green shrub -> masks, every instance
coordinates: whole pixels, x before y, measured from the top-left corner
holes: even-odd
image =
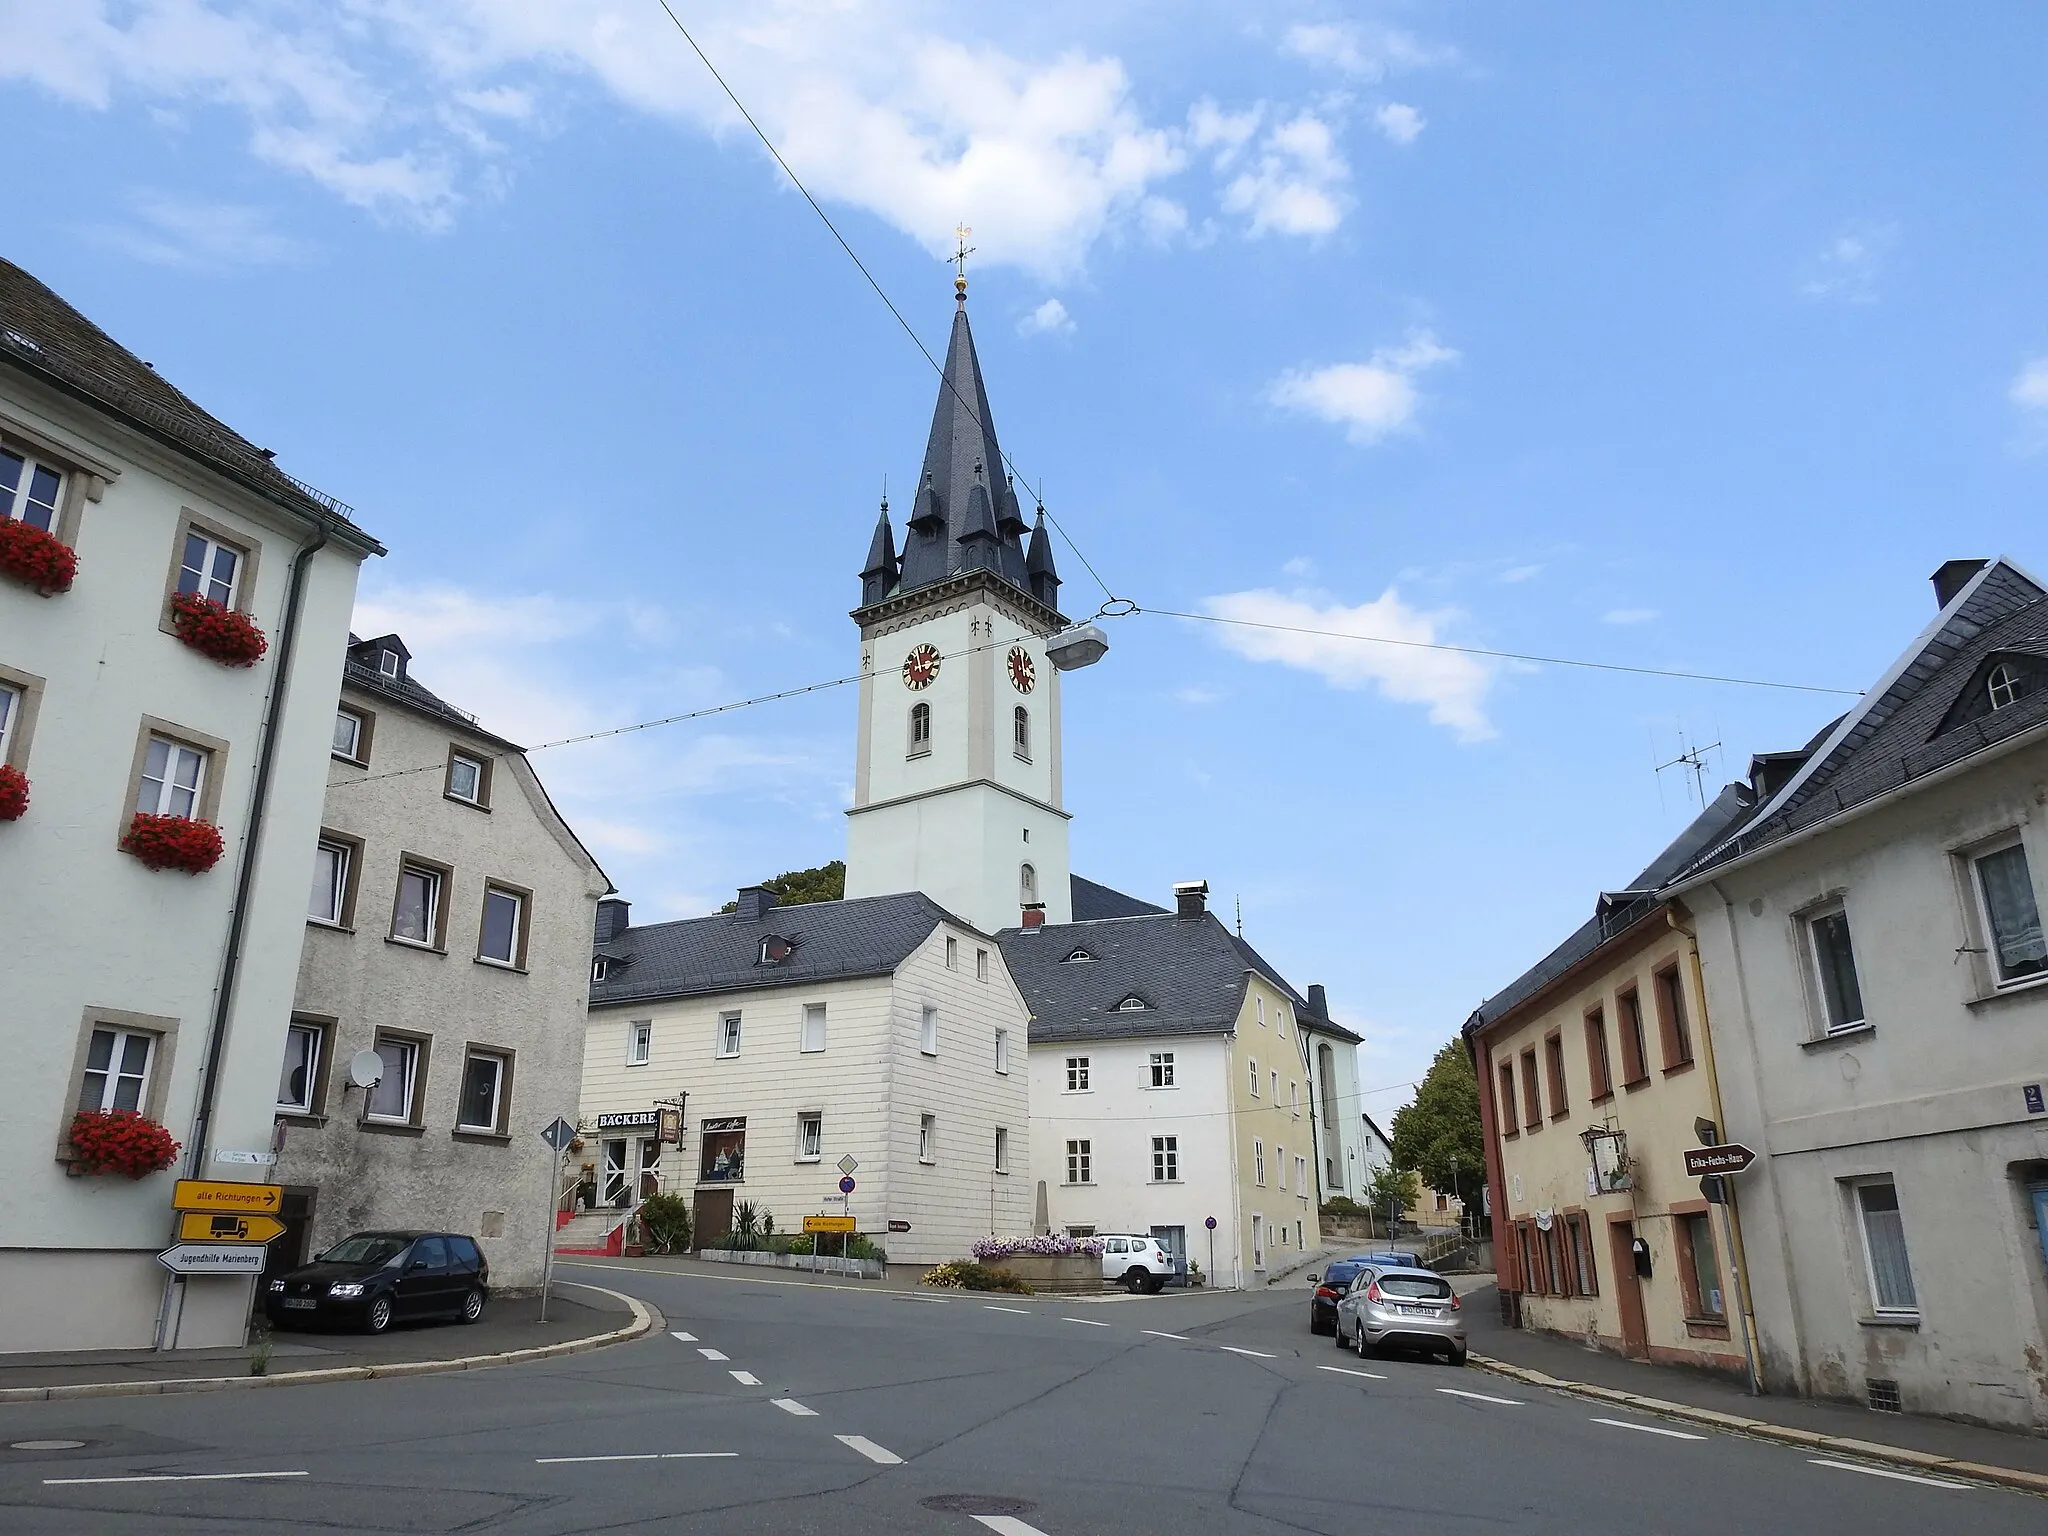
[[[681,1194],[663,1193],[646,1197],[639,1209],[639,1218],[649,1246],[658,1254],[669,1254],[690,1248],[692,1223],[690,1203]]]
[[[971,1260],[954,1260],[935,1266],[921,1277],[920,1284],[928,1287],[1027,1295],[1036,1294],[1030,1285],[1006,1271],[995,1269]]]
[[[1331,1198],[1322,1205],[1321,1212],[1326,1217],[1334,1219],[1356,1219],[1370,1214],[1367,1208],[1347,1196],[1338,1195]]]

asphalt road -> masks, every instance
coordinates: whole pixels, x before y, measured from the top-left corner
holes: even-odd
[[[486,1372],[251,1392],[0,1407],[0,1529],[10,1533],[473,1532],[934,1533],[938,1536],[1165,1536],[1179,1532],[1460,1533],[1623,1531],[1671,1536],[1904,1536],[1966,1528],[1976,1536],[2037,1536],[2048,1524],[2043,1500],[1947,1479],[1917,1479],[1587,1403],[1422,1359],[1361,1360],[1306,1332],[1306,1292],[1171,1295],[1107,1304],[824,1288],[759,1279],[608,1269],[565,1273],[641,1294],[666,1312],[671,1332],[596,1354]],[[22,1441],[85,1440],[78,1449],[14,1449]]]

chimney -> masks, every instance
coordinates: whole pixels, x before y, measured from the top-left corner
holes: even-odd
[[[1028,930],[1042,927],[1045,919],[1045,903],[1030,903],[1022,906],[1021,913],[1021,926]]]
[[[740,921],[761,921],[775,905],[776,899],[773,892],[761,885],[739,888],[735,916]]]
[[[1945,608],[1979,571],[1990,562],[1983,559],[1955,559],[1944,562],[1930,578],[1935,590],[1939,607]]]
[[[1318,1018],[1327,1020],[1330,1016],[1325,986],[1318,983],[1309,985],[1307,995],[1312,1011]]]
[[[608,943],[627,930],[629,926],[630,902],[617,896],[599,899],[596,910],[595,942],[600,945]]]
[[[1206,914],[1206,900],[1209,889],[1206,881],[1177,882],[1172,888],[1176,903],[1176,915],[1182,918],[1198,918]]]

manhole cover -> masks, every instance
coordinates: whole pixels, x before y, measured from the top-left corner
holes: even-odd
[[[1005,1496],[963,1493],[931,1496],[920,1500],[921,1507],[937,1512],[958,1513],[969,1515],[1023,1515],[1033,1511],[1038,1507],[1034,1501]]]
[[[74,1439],[42,1439],[10,1442],[10,1449],[28,1451],[48,1451],[71,1450],[83,1448],[88,1442]]]

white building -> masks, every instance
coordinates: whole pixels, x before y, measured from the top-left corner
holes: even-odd
[[[1939,614],[1851,710],[1802,750],[1756,759],[1757,811],[1667,889],[1695,914],[1726,1136],[1760,1153],[1758,1165],[1733,1180],[1767,1383],[1770,1387],[2042,1432],[2048,1423],[2048,1078],[2048,948],[2040,919],[2048,884],[2048,590],[2008,562],[1953,561],[1935,575]]]
[[[601,1207],[623,1214],[651,1192],[681,1193],[692,1202],[697,1245],[709,1246],[726,1233],[741,1200],[774,1217],[778,1232],[796,1232],[804,1215],[849,1215],[893,1263],[923,1265],[966,1256],[977,1237],[1029,1228],[1030,1128],[1025,1046],[1028,1016],[997,942],[915,893],[780,907],[765,889],[748,887],[732,913],[633,928],[623,901],[602,902],[583,1065],[581,1166]],[[664,1147],[656,1131],[663,1106],[681,1110],[683,1141]],[[841,1158],[855,1161],[851,1196],[838,1199]]]
[[[1330,1019],[1326,990],[1321,984],[1311,984],[1297,1016],[1313,1084],[1319,1159],[1317,1170],[1323,1200],[1341,1196],[1361,1201],[1382,1161],[1367,1139],[1368,1121],[1362,1116],[1358,1064],[1359,1035]]]
[[[261,1166],[215,1161],[217,1150],[266,1153],[291,1007],[343,651],[360,561],[380,548],[337,504],[300,486],[20,268],[0,260],[0,515],[50,531],[78,556],[71,588],[50,597],[0,575],[0,759],[30,780],[27,813],[0,826],[0,1053],[0,1114],[13,1131],[0,1158],[0,1351],[240,1344],[249,1318],[253,1276],[210,1276],[172,1284],[155,1257],[173,1237],[172,1182],[181,1172],[226,1180],[263,1176]],[[67,1134],[77,1110],[139,1109],[184,1144],[178,1168],[134,1180],[112,1175],[78,1177]],[[199,591],[262,629],[268,650],[253,667],[228,666],[183,644],[170,617],[173,594]],[[120,846],[138,811],[215,824],[225,852],[204,874],[148,868]]]
[[[494,1291],[537,1288],[552,1222],[555,1158],[538,1133],[555,1118],[578,1114],[594,904],[610,884],[553,806],[522,750],[423,688],[397,635],[351,644],[334,731],[296,998],[276,1093],[287,1235],[272,1244],[272,1270],[289,1268],[355,1230],[435,1226],[476,1236],[491,1266]],[[362,1052],[381,1059],[375,1087],[353,1087],[348,1064]]]

